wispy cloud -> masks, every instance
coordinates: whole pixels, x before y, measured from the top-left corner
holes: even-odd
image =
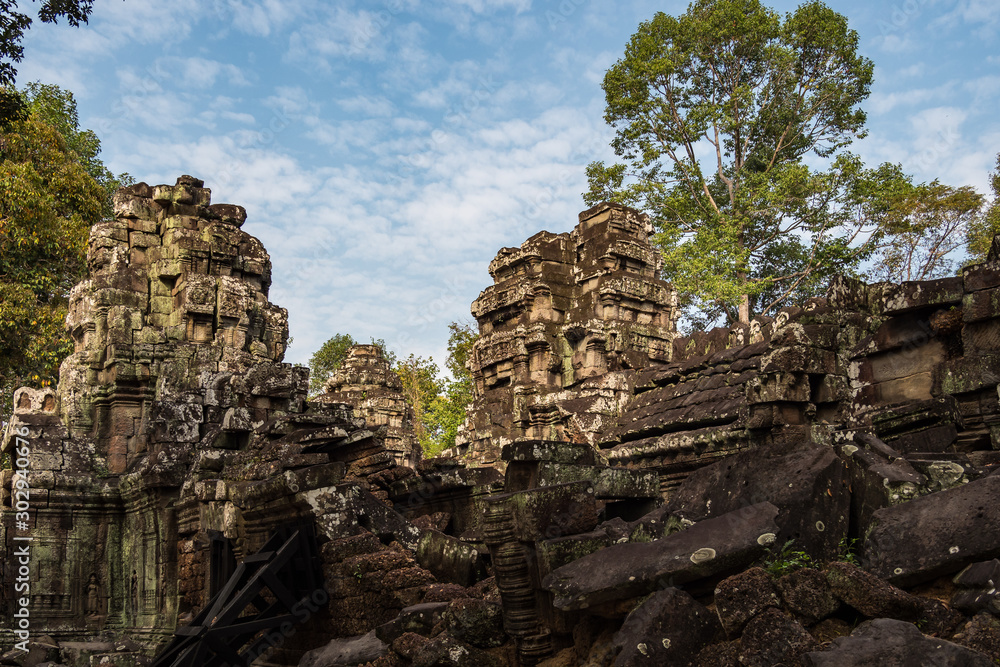
[[[168,57],[156,61],[154,67],[169,76],[182,90],[189,88],[207,89],[222,83],[233,86],[245,86],[250,85],[250,80],[244,70],[235,65],[201,57]]]
[[[287,56],[289,60],[329,71],[337,60],[361,60],[371,62],[383,62],[387,53],[384,32],[393,22],[393,16],[386,11],[352,10],[339,6],[322,9],[314,20],[301,26],[291,34],[289,50]]]
[[[340,100],[337,100],[337,105],[349,113],[362,115],[370,117],[388,117],[392,115],[394,111],[394,105],[387,98],[380,96],[375,97],[363,95],[359,95],[354,97]]]
[[[1000,26],[1000,5],[993,0],[959,0],[951,11],[944,14],[936,24],[949,27],[965,26],[971,27],[973,34],[982,39],[991,39],[995,37]]]
[[[947,99],[955,87],[951,82],[932,88],[921,88],[889,92],[876,92],[871,95],[866,105],[868,109],[877,114],[883,114],[891,112],[901,106],[914,106],[930,102],[935,102]]]
[[[217,16],[224,21],[230,22],[238,30],[251,36],[266,37],[285,28],[315,9],[314,2],[283,2],[279,0],[214,0],[213,7]]]

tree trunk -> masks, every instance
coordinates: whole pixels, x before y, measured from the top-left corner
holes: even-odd
[[[743,294],[739,304],[739,311],[738,316],[740,324],[748,324],[750,320],[750,302],[748,294]]]

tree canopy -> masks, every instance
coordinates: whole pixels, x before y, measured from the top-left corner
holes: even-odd
[[[445,363],[452,379],[443,381],[443,390],[431,401],[427,416],[427,427],[430,434],[429,446],[425,448],[425,453],[434,454],[454,446],[458,429],[465,420],[467,407],[473,402],[473,382],[471,374],[466,367],[466,363],[471,353],[473,344],[478,336],[478,332],[472,324],[451,322],[449,325],[448,356]]]
[[[54,86],[34,85],[23,94],[22,103],[30,114],[24,119],[12,122],[0,136],[0,398],[4,415],[10,410],[13,390],[24,384],[47,385],[56,381],[59,363],[73,348],[63,328],[70,289],[85,275],[86,245],[90,226],[110,212],[112,192],[129,176],[113,177],[98,159],[101,144],[93,133],[79,128],[75,102],[71,93]]]
[[[953,258],[958,250],[967,244],[969,236],[981,225],[981,213],[984,197],[970,186],[952,187],[936,181],[913,186],[894,202],[887,227],[887,235],[878,255],[878,261],[873,271],[875,277],[894,282],[927,280],[953,274],[956,263]],[[990,247],[987,239],[986,250]]]
[[[404,395],[413,410],[414,416],[414,432],[421,447],[425,454],[431,454],[438,449],[438,433],[430,414],[432,405],[446,387],[439,375],[439,368],[432,357],[426,358],[411,354],[406,358],[398,361],[393,368],[402,381]]]
[[[634,206],[650,213],[665,260],[665,271],[683,296],[710,316],[743,322],[813,293],[833,272],[850,272],[875,251],[882,238],[890,204],[908,185],[900,167],[886,164],[870,170],[844,148],[864,134],[865,114],[860,107],[872,83],[873,63],[857,53],[858,37],[842,16],[820,2],[808,2],[783,17],[754,0],[697,0],[679,18],[660,13],[640,26],[627,45],[624,56],[608,70],[603,82],[607,105],[605,119],[616,131],[611,147],[623,162],[608,166],[598,161],[588,166],[589,191],[583,195],[589,205],[608,199]],[[824,171],[809,165],[823,162]]]

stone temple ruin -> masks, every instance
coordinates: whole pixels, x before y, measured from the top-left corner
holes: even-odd
[[[743,326],[678,336],[674,293],[660,275],[644,217],[626,207],[604,204],[583,213],[572,233],[539,233],[517,248],[502,249],[490,267],[495,282],[472,305],[481,332],[470,361],[476,397],[452,455],[422,461],[412,431],[412,413],[378,347],[357,345],[319,398],[307,399],[308,371],[281,362],[287,337],[286,311],[268,302],[270,259],[258,241],[240,229],[247,214],[238,206],[212,204],[203,182],[185,175],[173,186],[132,185],[115,196],[116,219],[93,227],[88,253],[89,277],[74,289],[67,324],[77,349],[63,364],[57,390],[19,389],[2,448],[12,461],[0,474],[0,618],[30,613],[30,639],[22,644],[13,621],[0,628],[0,665],[160,665],[549,665],[992,665],[1000,658],[1000,421],[1000,249],[952,278],[895,285],[836,279],[826,296]],[[18,555],[30,535],[29,592],[17,592]],[[23,487],[31,486],[27,526],[16,517]]]
[[[422,453],[414,433],[413,410],[402,393],[402,383],[377,345],[354,345],[349,350],[343,363],[328,380],[321,395],[315,399],[320,402],[349,404],[355,406],[355,414],[364,419],[367,426],[385,426],[384,446],[392,455],[396,464],[415,467],[421,458]]]
[[[477,396],[468,425],[458,444],[458,450],[489,466],[500,463],[500,448],[514,440],[526,438],[593,442],[608,418],[620,410],[631,391],[629,370],[668,360],[677,317],[676,294],[658,275],[661,261],[647,239],[652,230],[645,216],[626,208],[602,204],[580,214],[578,226],[570,233],[539,232],[517,248],[503,248],[489,266],[494,283],[471,306],[480,330],[470,361]]]

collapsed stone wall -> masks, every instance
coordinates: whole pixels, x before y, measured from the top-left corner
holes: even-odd
[[[997,335],[1000,330],[998,255],[984,264],[966,268],[960,277],[895,285],[836,279],[827,296],[745,325],[672,338],[669,349],[632,371],[592,369],[585,382],[571,382],[558,398],[560,428],[537,430],[540,401],[531,403],[538,381],[512,363],[482,366],[482,360],[511,354],[491,337],[484,338],[472,363],[480,390],[468,424],[488,425],[507,468],[505,493],[488,500],[484,527],[503,603],[506,632],[516,638],[522,665],[559,653],[552,664],[643,664],[649,660],[680,664],[833,664],[822,654],[864,656],[872,632],[884,639],[896,656],[921,656],[930,641],[905,621],[918,621],[925,632],[974,649],[938,641],[938,650],[975,661],[1000,656],[1000,622],[979,615],[985,601],[980,572],[995,571],[1000,548],[994,529],[1000,521],[992,501],[1000,468]],[[587,391],[613,378],[626,378],[627,389],[585,438],[567,427],[590,419]],[[781,559],[789,548],[826,567],[780,578],[752,565]],[[969,568],[935,600],[901,591]],[[527,295],[539,280],[529,272],[510,272],[493,289]],[[650,484],[666,504],[644,516],[635,515]],[[472,446],[467,461],[492,461],[493,452]],[[855,640],[829,644],[866,619]],[[479,318],[483,295],[473,306],[483,335],[494,325]],[[611,618],[625,621],[616,632],[601,632]],[[589,440],[599,448],[590,455],[577,444]],[[585,472],[589,463],[603,459],[610,465]],[[492,300],[485,312],[504,313]]]
[[[631,393],[631,371],[669,358],[677,313],[675,291],[659,277],[660,259],[648,240],[651,230],[647,217],[623,205],[601,204],[579,214],[579,224],[569,233],[540,232],[516,248],[503,248],[488,267],[495,283],[484,290],[471,307],[480,329],[469,362],[474,382],[474,399],[469,419],[457,439],[458,452],[482,464],[503,466],[499,453],[503,445],[518,439],[545,439],[593,442],[608,416],[614,414]]]
[[[828,299],[813,299],[802,308],[785,308],[774,318],[758,319],[746,326],[717,330],[674,340],[674,361],[639,373],[634,398],[600,439],[610,462],[659,472],[665,496],[692,471],[715,460],[752,447],[789,439],[841,444],[865,433],[881,439],[922,475],[953,477],[952,483],[968,479],[967,472],[996,461],[997,424],[1000,419],[994,366],[996,345],[990,337],[998,326],[996,309],[989,306],[994,272],[990,265],[969,266],[961,276],[917,283],[867,285],[847,278],[834,281]]]
[[[689,664],[693,665],[870,664],[890,656],[902,665],[940,655],[941,664],[985,664],[1000,657],[1000,625],[996,594],[983,577],[1000,570],[1000,516],[994,501],[1000,481],[998,381],[1000,252],[984,264],[969,266],[958,277],[896,285],[836,279],[827,296],[741,326],[674,338],[668,363],[652,364],[635,374],[633,395],[596,436],[597,452],[583,451],[564,434],[560,442],[533,442],[517,431],[501,452],[507,464],[505,494],[492,497],[485,520],[508,632],[517,638],[522,665],[554,656],[550,664]],[[649,474],[664,505],[641,517],[628,512],[642,498],[640,476]],[[602,480],[616,477],[618,498],[596,494]],[[610,466],[579,474],[591,459],[605,457]]]

